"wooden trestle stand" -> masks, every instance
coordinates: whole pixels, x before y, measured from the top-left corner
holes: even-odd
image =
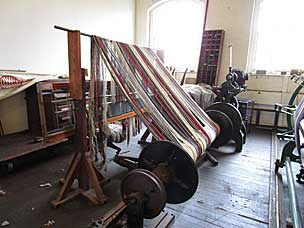
[[[87,132],[86,104],[85,93],[85,78],[86,70],[81,68],[81,52],[80,35],[84,35],[77,31],[67,30],[56,26],[54,27],[68,32],[68,46],[69,66],[70,88],[71,97],[74,99],[75,105],[76,134],[74,139],[75,153],[66,175],[62,181],[62,186],[56,200],[51,202],[54,207],[56,207],[80,195],[84,196],[96,205],[101,205],[107,201],[100,184],[106,180],[93,164],[88,147]],[[77,188],[71,188],[75,180],[79,181]]]

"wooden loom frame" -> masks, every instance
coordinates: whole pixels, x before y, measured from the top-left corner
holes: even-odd
[[[65,176],[60,182],[63,185],[56,199],[51,202],[54,207],[57,207],[66,202],[80,195],[82,195],[89,199],[94,205],[101,205],[105,203],[107,199],[100,185],[107,182],[107,181],[94,165],[91,159],[87,141],[86,103],[85,96],[85,82],[86,70],[81,68],[81,53],[80,34],[91,38],[91,35],[76,30],[72,30],[58,26],[53,26],[57,29],[68,32],[68,45],[69,67],[69,78],[70,82],[69,84],[71,96],[75,102],[75,127],[76,125],[75,134],[75,153]],[[130,112],[108,118],[106,122],[110,123],[125,119],[137,115],[134,111]],[[78,179],[78,186],[76,189],[71,187],[75,179]],[[90,183],[95,191],[95,195],[92,195],[92,191],[90,191]]]
[[[74,155],[64,179],[59,181],[63,184],[56,199],[50,202],[56,207],[80,195],[84,196],[95,205],[100,205],[105,203],[107,199],[100,185],[106,182],[105,178],[97,169],[94,165],[89,153],[87,138],[86,104],[85,93],[85,79],[86,73],[85,69],[81,68],[81,53],[80,34],[92,38],[91,34],[82,33],[78,30],[72,30],[58,26],[54,28],[68,32],[68,45],[69,67],[70,93],[75,102],[75,150]],[[136,115],[134,111],[130,113],[121,115],[122,116],[109,118],[107,122],[112,122],[132,116]],[[206,0],[206,9],[204,25],[204,30],[205,28],[209,0]],[[76,189],[71,187],[76,179],[78,179],[78,186]],[[94,195],[89,187],[92,186],[95,192]],[[147,137],[145,134],[142,139]]]
[[[61,180],[62,186],[56,199],[50,203],[55,207],[56,207],[80,195],[84,196],[95,205],[100,205],[105,203],[107,199],[100,185],[105,182],[105,178],[97,169],[94,165],[88,148],[87,133],[86,103],[85,96],[85,80],[86,70],[81,68],[81,48],[80,35],[85,35],[91,37],[91,35],[84,34],[77,30],[73,31],[56,26],[54,27],[68,32],[68,51],[69,61],[70,93],[75,102],[75,123],[76,127],[75,134],[75,152],[65,177]],[[76,179],[78,180],[78,187],[74,189],[71,187]],[[95,193],[92,193],[91,186],[92,186]]]

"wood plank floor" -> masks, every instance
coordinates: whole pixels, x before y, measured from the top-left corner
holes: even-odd
[[[218,160],[220,164],[216,167],[212,167],[208,162],[199,168],[199,176],[200,180],[198,190],[192,199],[183,204],[177,205],[168,205],[167,208],[177,216],[172,227],[221,227],[225,228],[232,227],[268,227],[269,188],[270,166],[271,132],[257,130],[249,135],[247,142],[242,153],[228,153],[229,149],[232,151],[232,148],[223,148],[228,152],[224,153],[212,153]]]
[[[302,217],[304,220],[304,184],[301,184],[296,181],[296,176],[299,172],[300,168],[300,164],[292,162],[291,161],[292,170],[294,175],[294,179],[296,194],[297,194],[298,204],[300,208]],[[289,192],[288,187],[285,166],[284,168],[280,168],[279,171],[282,175],[283,184],[284,200],[284,209],[286,218],[291,218],[290,207]],[[278,144],[278,155],[281,156],[282,150],[284,146],[287,142],[285,141],[281,141],[277,140]],[[297,154],[296,151],[295,154]]]
[[[229,153],[233,149],[226,146],[225,153],[212,152],[219,161],[219,165],[213,168],[208,161],[199,168],[199,187],[193,198],[185,203],[177,205],[167,204],[167,210],[175,215],[175,220],[171,227],[205,227],[210,228],[214,227],[233,228],[244,227],[248,228],[255,227],[268,227],[269,178],[270,170],[271,133],[260,130],[255,130],[247,136],[249,137],[242,153]],[[120,201],[119,184],[122,177],[126,174],[126,170],[110,162],[105,175],[113,180],[103,188],[109,199],[105,205],[98,207],[93,206],[83,199],[73,201],[57,209],[52,208],[49,202],[55,198],[59,188],[57,182],[64,174],[71,158],[71,153],[66,153],[48,159],[44,158],[26,165],[12,174],[0,177],[0,188],[8,194],[0,198],[0,224],[5,220],[10,221],[10,228],[29,227],[42,227],[48,220],[55,219],[57,228],[84,228],[91,220],[100,217]],[[132,140],[128,148],[123,144],[123,151],[130,150],[134,156],[141,149],[136,140]],[[39,184],[49,182],[53,185],[48,188],[39,188]],[[57,154],[61,153],[59,146]]]

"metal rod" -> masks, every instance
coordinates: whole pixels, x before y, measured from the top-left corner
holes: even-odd
[[[66,98],[64,99],[52,100],[51,103],[59,103],[73,101],[75,100],[72,98]]]
[[[233,68],[232,63],[232,45],[228,45],[229,51],[229,72],[233,71],[232,70],[232,66]]]
[[[288,106],[292,106],[295,105],[295,101],[298,95],[302,89],[304,85],[304,81],[302,81],[293,92],[289,100],[288,105]],[[286,118],[288,130],[292,130],[293,128],[293,124],[292,126],[293,119],[291,115],[287,115],[287,118]]]
[[[73,30],[59,26],[55,25],[54,28],[57,29],[69,32],[77,31],[78,30]],[[88,37],[92,37],[93,35],[81,32],[80,31],[80,35],[87,36]]]
[[[74,111],[76,109],[69,109],[69,110],[55,111],[56,116],[57,115],[60,114]]]
[[[293,227],[296,228],[302,228],[302,220],[300,212],[300,209],[298,205],[297,197],[295,189],[293,175],[290,160],[289,158],[286,158],[285,166],[286,168],[286,173],[288,185],[289,194],[290,202],[290,207],[293,224]]]
[[[0,69],[1,73],[2,72],[4,71],[5,72],[10,72],[15,73],[13,72],[22,73],[26,73],[26,70],[19,69],[13,70],[15,69]]]

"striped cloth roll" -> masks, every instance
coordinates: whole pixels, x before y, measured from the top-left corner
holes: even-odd
[[[124,43],[112,41],[95,36],[92,39],[92,44],[99,52],[105,65],[110,72],[114,80],[125,96],[134,110],[156,139],[172,141],[181,146],[192,158],[195,161],[201,156],[219,133],[219,126],[209,118],[209,117],[181,87],[175,79],[171,75],[154,52],[150,49]]]

